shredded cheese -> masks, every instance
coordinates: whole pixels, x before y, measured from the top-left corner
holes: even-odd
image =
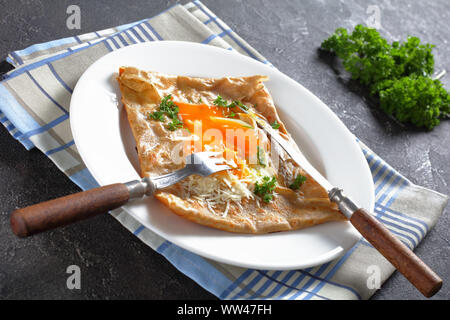
[[[247,167],[247,175],[241,179],[230,171],[220,174],[213,175],[208,177],[190,176],[182,182],[184,193],[184,199],[192,198],[198,201],[202,206],[207,208],[212,214],[219,214],[216,208],[225,206],[221,213],[222,217],[226,217],[232,205],[243,211],[241,204],[242,200],[247,199],[251,200],[256,199],[258,207],[260,203],[251,190],[250,190],[255,183],[262,181],[264,176],[270,175],[271,168],[264,168],[260,167],[256,168]]]

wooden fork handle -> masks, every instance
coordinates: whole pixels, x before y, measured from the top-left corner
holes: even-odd
[[[370,243],[390,262],[426,297],[430,297],[439,291],[442,286],[442,279],[434,272],[421,260],[404,244],[398,239],[381,223],[373,216],[363,209],[359,209],[351,216],[350,221],[353,225],[364,237]]]
[[[15,210],[11,215],[10,220],[12,230],[18,237],[27,237],[45,231],[86,219],[106,212],[117,208],[127,203],[130,198],[130,192],[125,184],[120,183],[94,189],[87,191],[78,193],[41,203],[24,208]]]

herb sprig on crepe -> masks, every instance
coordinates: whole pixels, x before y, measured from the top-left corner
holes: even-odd
[[[248,110],[248,107],[244,105],[241,101],[236,100],[230,103],[219,95],[214,101],[213,103],[214,105],[226,108],[232,109],[236,107],[239,107],[245,110]]]
[[[293,190],[299,190],[302,185],[307,181],[307,177],[306,177],[302,175],[298,175],[295,179],[293,183],[288,187]]]
[[[263,179],[261,183],[255,183],[255,187],[254,192],[256,195],[260,196],[265,203],[270,203],[273,199],[273,193],[276,187],[276,183],[277,181],[276,177],[272,177],[265,176]]]
[[[171,131],[175,131],[183,126],[183,122],[178,117],[179,108],[172,100],[172,96],[168,95],[162,99],[159,107],[159,111],[156,111],[148,115],[149,119],[157,120],[158,121],[165,122],[165,115],[172,121],[167,125],[167,129]]]

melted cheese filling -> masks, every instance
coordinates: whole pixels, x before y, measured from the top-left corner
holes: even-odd
[[[262,182],[264,176],[269,176],[273,175],[273,169],[269,168],[251,168],[247,168],[248,174],[242,179],[231,171],[216,174],[208,177],[190,176],[181,183],[184,191],[183,199],[195,199],[204,207],[215,214],[220,214],[224,217],[227,215],[231,205],[234,205],[238,210],[242,210],[241,201],[245,199],[250,200],[255,200],[258,206],[260,205],[259,198],[250,190],[254,184]],[[222,208],[222,212],[218,213],[218,207]]]
[[[179,109],[179,115],[183,123],[183,127],[190,132],[191,138],[186,141],[185,150],[186,154],[205,151],[218,151],[224,153],[224,159],[235,169],[217,173],[208,177],[190,176],[181,183],[184,192],[183,198],[189,201],[197,200],[200,204],[214,214],[219,214],[225,217],[232,205],[242,211],[241,203],[244,199],[255,200],[259,206],[259,199],[254,194],[252,190],[255,183],[261,182],[264,176],[274,176],[274,171],[270,165],[269,159],[266,155],[267,162],[264,166],[257,164],[258,150],[262,150],[258,136],[258,129],[254,128],[254,123],[250,123],[238,118],[237,108],[231,109],[218,106],[210,106],[203,104],[198,105],[185,103],[175,102]]]

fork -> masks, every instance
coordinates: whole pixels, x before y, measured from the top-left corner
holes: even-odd
[[[178,183],[189,176],[195,174],[205,177],[215,173],[231,169],[225,162],[224,158],[217,158],[222,152],[204,152],[192,154],[186,157],[186,164],[184,168],[169,174],[153,178],[146,177],[141,180],[131,181],[127,183],[119,183],[105,186],[44,202],[20,209],[15,210],[11,215],[10,222],[12,230],[17,236],[22,238],[80,221],[106,212],[121,207],[131,200],[137,199],[147,196],[151,196],[157,191]]]

